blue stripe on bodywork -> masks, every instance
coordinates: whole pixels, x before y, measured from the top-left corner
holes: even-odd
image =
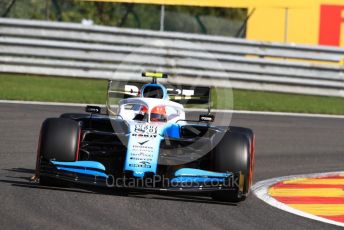
[[[164,128],[164,129],[163,133],[165,137],[166,136],[170,138],[180,138],[180,125],[172,123],[169,123],[171,124],[167,124]]]
[[[84,161],[66,162],[52,161],[50,162],[57,166],[61,166],[76,167],[80,167],[99,170],[105,171],[105,166],[102,164],[98,162],[94,161]]]
[[[177,170],[175,173],[175,177],[209,177],[222,178],[226,178],[232,175],[232,173],[222,173],[209,171],[192,168],[184,168]]]
[[[76,173],[94,176],[104,177],[107,178],[108,176],[105,172],[105,166],[102,164],[98,162],[94,161],[85,161],[67,162],[51,161],[52,164],[56,166],[57,170],[61,170]]]
[[[174,178],[169,182],[174,183],[212,183],[225,182],[225,178],[217,178],[199,177],[176,177],[178,178]]]
[[[94,176],[103,177],[107,178],[108,176],[107,174],[100,172],[92,170],[85,169],[81,169],[71,168],[61,167],[57,166],[57,169],[60,170],[76,173],[88,175]]]

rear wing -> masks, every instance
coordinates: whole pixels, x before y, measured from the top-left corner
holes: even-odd
[[[204,87],[184,86],[177,86],[171,85],[170,87],[166,87],[171,101],[174,101],[184,105],[193,104],[208,104],[210,101],[210,88],[208,87]]]
[[[205,106],[210,104],[211,89],[208,87],[183,86],[180,85],[164,84],[164,87],[166,87],[170,100],[184,105],[187,107],[191,106],[196,108],[198,104],[202,108],[209,108]],[[137,82],[127,82],[109,81],[107,96],[107,102],[108,108],[117,106],[119,101],[123,99],[135,97],[139,97],[141,87],[145,84]]]

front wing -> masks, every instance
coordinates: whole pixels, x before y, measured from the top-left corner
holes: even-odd
[[[241,172],[230,172],[222,173],[190,168],[183,168],[176,171],[173,178],[164,178],[164,175],[150,175],[140,178],[133,177],[131,172],[126,172],[119,177],[106,173],[106,169],[101,163],[94,161],[59,162],[59,161],[41,161],[40,177],[48,177],[70,182],[97,186],[113,188],[121,188],[148,191],[165,191],[198,192],[206,192],[224,190],[236,190],[243,191],[243,182],[244,178]]]

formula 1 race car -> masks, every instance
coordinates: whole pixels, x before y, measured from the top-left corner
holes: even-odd
[[[107,110],[106,114],[101,114],[101,108],[97,106],[86,106],[86,114],[74,113],[63,114],[58,118],[49,118],[44,121],[41,128],[37,154],[36,173],[36,181],[43,185],[53,185],[63,182],[68,182],[111,187],[124,190],[129,192],[133,190],[148,191],[193,192],[204,192],[210,195],[214,200],[221,201],[238,202],[244,200],[248,194],[252,183],[255,142],[255,137],[251,129],[239,127],[225,127],[211,125],[215,118],[209,109],[208,114],[200,115],[197,120],[186,120],[185,110],[182,102],[204,103],[210,100],[210,88],[202,87],[190,89],[181,87],[177,88],[169,88],[157,83],[157,78],[167,78],[166,74],[151,72],[146,72],[141,76],[153,78],[152,83],[142,85],[138,83],[128,84],[113,89],[114,82],[109,80]],[[117,105],[112,104],[117,95],[122,95],[121,99],[116,101]]]

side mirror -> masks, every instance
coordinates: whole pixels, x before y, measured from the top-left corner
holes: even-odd
[[[87,105],[85,109],[86,112],[93,114],[100,114],[101,112],[101,108],[98,106],[93,106]]]
[[[215,118],[215,116],[211,114],[207,114],[205,115],[200,115],[199,117],[199,121],[202,122],[214,122]]]

